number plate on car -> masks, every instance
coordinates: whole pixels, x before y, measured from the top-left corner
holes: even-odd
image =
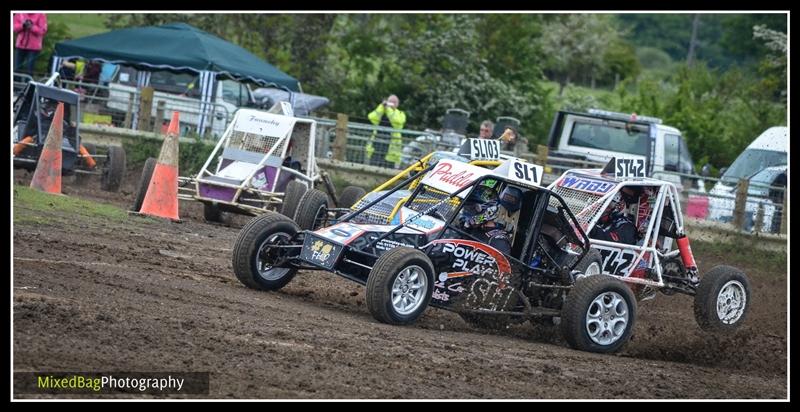
[[[317,236],[311,235],[307,235],[304,241],[303,249],[301,254],[301,258],[306,261],[315,265],[321,266],[327,269],[333,268],[344,246]]]

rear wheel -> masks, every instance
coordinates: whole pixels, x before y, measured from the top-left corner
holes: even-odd
[[[568,294],[562,310],[561,325],[563,335],[571,347],[585,351],[603,353],[611,353],[617,351],[629,341],[635,323],[636,311],[636,299],[628,286],[614,277],[605,275],[596,275],[579,278],[575,283],[572,291]]]
[[[267,211],[266,213],[251,220],[242,228],[235,242],[232,257],[232,263],[236,277],[244,285],[253,289],[271,291],[278,290],[290,282],[296,273],[296,269],[289,267],[274,266],[284,258],[287,249],[276,247],[289,244],[292,238],[298,231],[297,225],[289,219],[284,216],[272,211]]]
[[[357,186],[346,186],[339,197],[339,201],[338,204],[340,208],[349,208],[358,202],[367,192],[362,188]]]
[[[222,212],[217,204],[208,203],[204,203],[204,221],[209,222],[222,223],[224,220],[224,212]]]
[[[716,266],[700,279],[700,283],[696,292],[694,304],[694,311],[696,320],[701,329],[708,331],[723,332],[729,332],[739,327],[746,317],[750,304],[750,285],[747,276],[736,268],[729,266]]]
[[[102,172],[101,181],[101,190],[108,191],[114,192],[118,191],[124,176],[126,168],[126,155],[124,149],[120,146],[108,146],[108,155],[106,165]]]
[[[375,319],[383,323],[398,325],[405,325],[414,322],[426,308],[431,300],[434,281],[433,266],[429,258],[421,251],[406,247],[400,247],[391,250],[380,256],[373,267],[368,278],[366,288],[366,303],[368,309]]]
[[[286,186],[283,201],[281,206],[280,213],[290,218],[293,218],[302,197],[306,192],[308,187],[296,180],[290,180]]]
[[[150,181],[152,177],[157,160],[154,158],[148,158],[145,162],[139,182],[133,204],[132,209],[135,212],[140,212],[144,198],[148,189]]]
[[[315,230],[326,225],[328,209],[328,199],[325,193],[316,189],[310,189],[304,194],[300,200],[294,219],[301,230]]]

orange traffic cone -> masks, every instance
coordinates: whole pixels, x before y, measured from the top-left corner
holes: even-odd
[[[156,165],[153,171],[149,186],[142,203],[140,213],[174,220],[178,222],[178,188],[179,136],[179,112],[174,112]]]
[[[62,147],[64,106],[59,102],[43,147],[31,182],[30,187],[49,193],[61,194]]]

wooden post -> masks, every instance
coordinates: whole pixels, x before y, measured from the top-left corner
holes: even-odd
[[[337,116],[336,130],[335,135],[334,142],[332,146],[333,150],[333,159],[338,160],[345,160],[346,156],[347,134],[348,115],[340,113]]]
[[[151,128],[152,108],[154,89],[148,86],[142,89],[141,93],[137,129],[141,131],[149,131]]]
[[[130,93],[129,96],[129,100],[127,110],[125,115],[124,124],[124,128],[129,129],[131,128],[132,122],[133,113],[134,99],[134,93]]]
[[[165,105],[165,100],[160,100],[157,104],[156,118],[153,124],[153,131],[158,135],[160,135],[164,119]]]
[[[736,191],[735,204],[733,214],[733,224],[736,229],[743,230],[744,228],[746,212],[746,206],[747,194],[749,186],[749,180],[745,179],[740,179]]]
[[[784,190],[783,205],[781,211],[780,234],[786,234],[788,215],[787,203],[788,197],[788,186]]]
[[[760,233],[763,231],[764,217],[764,210],[763,203],[759,202],[757,212],[754,221],[754,232],[756,233]]]
[[[552,172],[551,168],[547,164],[549,152],[549,147],[545,145],[537,145],[537,154],[536,159],[538,164],[544,168],[544,173],[550,173]]]

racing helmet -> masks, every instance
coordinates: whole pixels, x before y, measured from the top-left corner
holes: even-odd
[[[508,212],[513,213],[520,209],[521,205],[522,195],[522,190],[518,188],[510,186],[506,186],[501,192],[499,196],[499,201],[502,206],[506,208]]]
[[[484,179],[475,186],[469,195],[466,200],[469,203],[484,203],[492,201],[497,201],[497,192],[495,189],[498,183],[496,179]]]
[[[626,203],[625,199],[621,193],[617,191],[613,197],[607,208],[601,217],[601,222],[606,222],[611,219],[623,215],[624,211],[626,207]]]

